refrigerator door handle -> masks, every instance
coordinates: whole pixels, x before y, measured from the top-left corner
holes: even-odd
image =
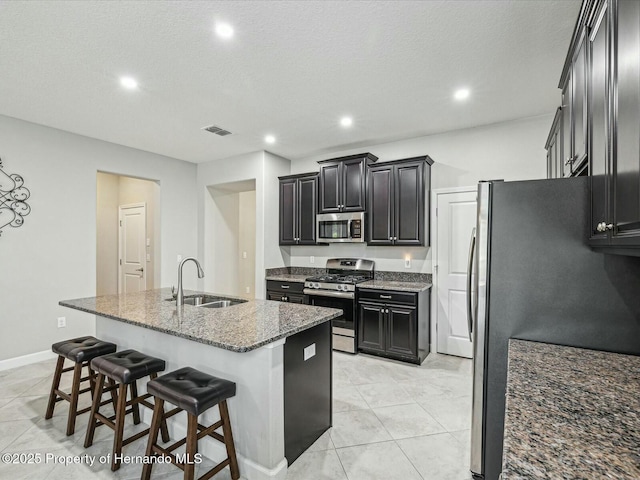
[[[469,250],[467,276],[467,313],[469,336],[469,341],[473,341],[472,335],[474,318],[473,317],[473,312],[474,310],[473,305],[472,284],[473,270],[476,236],[476,228],[474,227],[472,231]]]

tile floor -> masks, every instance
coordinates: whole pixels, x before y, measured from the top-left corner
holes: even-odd
[[[468,468],[471,401],[471,360],[433,354],[419,367],[362,355],[334,354],[334,406],[333,427],[289,467],[286,480],[421,480],[466,480],[471,478]],[[0,453],[50,453],[57,456],[90,454],[99,455],[110,452],[112,431],[103,427],[97,430],[94,445],[89,449],[83,449],[87,413],[78,418],[76,433],[70,437],[65,437],[67,402],[58,403],[53,420],[43,420],[55,361],[47,361],[15,369],[0,372]],[[29,465],[8,465],[0,462],[0,479],[72,480],[81,479],[140,479],[140,465],[123,465],[118,472],[112,473],[107,465],[57,465],[49,462]],[[170,465],[156,465],[153,478],[165,480],[182,479],[182,472]],[[124,448],[127,455],[143,455],[146,442],[141,440]],[[227,468],[213,478],[219,480],[229,480],[229,474]],[[126,435],[146,426],[127,425]],[[208,459],[201,466],[201,473],[213,465]],[[82,406],[89,404],[86,396]]]

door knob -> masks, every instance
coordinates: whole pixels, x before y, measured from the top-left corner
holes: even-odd
[[[143,268],[138,268],[140,269],[136,269],[136,271],[141,272],[145,271],[144,270]]]

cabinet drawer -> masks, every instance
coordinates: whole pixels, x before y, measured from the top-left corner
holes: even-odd
[[[381,303],[387,303],[411,305],[416,306],[417,304],[417,294],[415,293],[373,289],[358,289],[358,298],[362,301],[373,301]]]
[[[298,293],[302,294],[304,289],[304,283],[300,282],[289,282],[269,280],[267,282],[267,291],[272,291],[294,293]]]

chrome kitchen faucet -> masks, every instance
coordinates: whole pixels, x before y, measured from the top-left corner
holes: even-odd
[[[176,298],[176,306],[182,306],[184,303],[184,297],[182,279],[182,273],[183,267],[186,262],[191,260],[196,263],[197,268],[197,272],[198,278],[204,278],[204,272],[199,262],[196,258],[192,257],[188,257],[181,261],[178,267],[178,286]]]

